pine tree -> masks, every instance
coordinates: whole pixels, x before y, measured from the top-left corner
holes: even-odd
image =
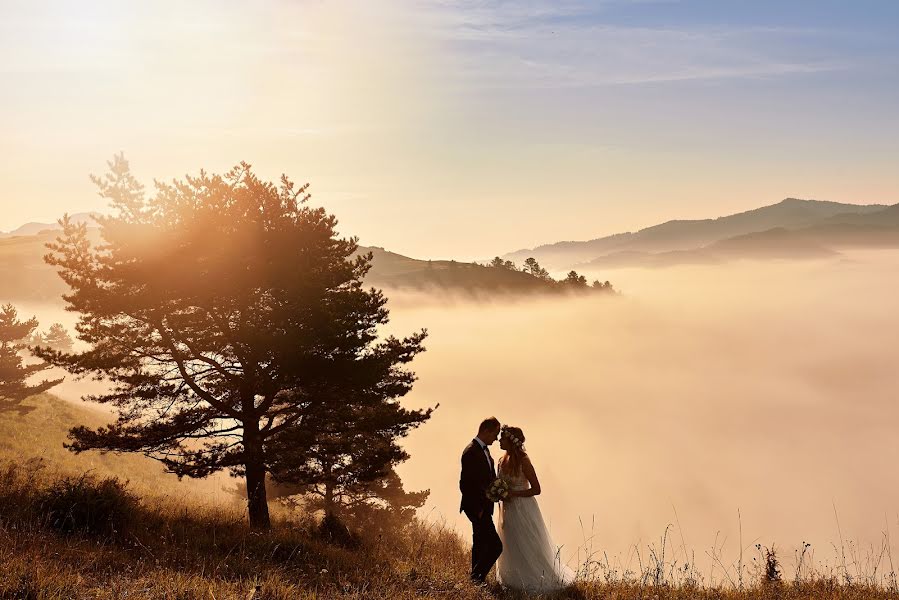
[[[516,271],[517,269],[516,265],[510,260],[503,260],[501,257],[497,256],[487,265],[494,268],[500,268],[512,271]]]
[[[24,341],[32,339],[39,322],[33,317],[25,321],[19,321],[17,310],[10,304],[0,307],[0,412],[13,410],[23,414],[30,412],[31,408],[22,405],[23,401],[27,398],[44,392],[61,382],[62,379],[44,380],[34,385],[29,385],[26,380],[51,366],[44,362],[25,364],[21,353],[27,347]]]
[[[178,476],[203,477],[224,468],[245,479],[250,527],[270,528],[265,479],[273,463],[280,460],[271,444],[279,433],[293,431],[315,438],[316,414],[334,412],[349,389],[355,398],[375,395],[396,400],[410,391],[416,376],[404,366],[423,350],[424,330],[404,338],[379,338],[376,329],[388,322],[386,299],[380,290],[364,288],[362,280],[370,268],[372,253],[355,257],[357,238],[337,238],[336,219],[321,208],[308,207],[308,184],[298,187],[283,175],[279,186],[259,179],[245,162],[224,175],[201,174],[167,184],[158,182],[151,198],[131,174],[126,160],[120,155],[110,162],[108,175],[93,178],[103,196],[110,200],[114,215],[99,218],[103,242],[96,248],[89,242],[85,226],[62,219],[63,231],[47,258],[72,290],[63,298],[79,315],[79,336],[90,348],[74,355],[46,349],[41,356],[76,373],[101,375],[114,384],[110,392],[90,399],[117,407],[118,420],[101,429],[73,428],[70,449],[139,452],[156,459]],[[424,421],[429,411],[413,411]]]
[[[525,260],[522,270],[536,278],[546,281],[553,281],[548,271],[540,266],[537,260],[532,257],[530,257]]]
[[[36,328],[31,334],[22,340],[23,343],[28,346],[39,346],[46,345],[46,341],[45,337],[43,333]]]
[[[390,528],[401,528],[411,523],[415,517],[416,511],[424,505],[430,494],[430,490],[406,491],[398,474],[392,468],[386,475],[374,481],[360,494],[348,497],[349,503],[343,510],[347,519],[357,527],[366,527],[372,530],[386,530]]]
[[[576,271],[572,270],[567,275],[566,279],[562,281],[565,285],[576,288],[587,288],[587,281],[585,276],[579,275]]]
[[[294,494],[300,494],[299,501],[304,511],[311,512],[320,511],[326,515],[334,515],[341,521],[357,529],[364,529],[370,533],[401,529],[413,522],[417,509],[423,506],[430,494],[430,490],[406,491],[398,474],[391,468],[383,475],[363,485],[352,488],[339,488],[333,484],[326,483],[295,489]],[[329,506],[328,494],[334,499]]]
[[[271,466],[275,481],[305,496],[315,510],[321,509],[326,515],[351,517],[359,510],[377,505],[377,500],[401,502],[401,496],[396,493],[396,485],[402,490],[401,482],[391,480],[394,467],[410,457],[396,442],[423,422],[427,414],[407,410],[377,392],[363,396],[345,396],[349,401],[331,404],[334,410],[321,412],[314,417],[315,437],[309,436],[303,428],[287,428],[272,441],[279,459]],[[423,504],[427,491],[407,498],[414,504],[420,497]],[[379,489],[391,495],[389,499],[378,494]]]
[[[73,347],[73,341],[70,335],[61,323],[53,323],[43,338],[42,343],[34,345],[45,345],[54,350],[65,352],[70,352]]]
[[[614,293],[614,289],[612,285],[609,281],[601,282],[599,280],[595,280],[592,285],[592,288],[601,292]]]

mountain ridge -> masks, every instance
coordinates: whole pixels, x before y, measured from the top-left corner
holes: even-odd
[[[8,232],[0,232],[0,238],[35,235],[45,231],[62,229],[57,223],[28,222]],[[94,212],[81,212],[68,215],[73,223],[88,223],[89,226],[97,224],[95,217],[101,213]]]
[[[899,205],[867,204],[851,204],[828,201],[787,198],[778,203],[715,218],[686,220],[674,219],[633,232],[620,233],[585,241],[567,241],[541,245],[531,249],[518,250],[502,256],[505,260],[519,261],[532,256],[549,268],[566,269],[589,263],[604,256],[628,251],[632,252],[653,253],[695,250],[728,238],[779,228],[791,230],[826,223],[840,223],[854,220],[869,225],[876,223],[880,213],[888,214],[899,224]]]

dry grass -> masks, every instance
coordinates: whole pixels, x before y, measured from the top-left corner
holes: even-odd
[[[118,481],[62,476],[33,461],[21,465],[5,464],[0,472],[0,599],[117,599],[134,598],[201,599],[409,598],[512,599],[520,597],[493,586],[484,591],[467,582],[468,555],[464,542],[453,532],[436,523],[419,523],[394,536],[364,541],[359,548],[342,548],[323,539],[312,521],[279,515],[273,533],[254,534],[245,527],[245,517],[239,510],[174,501],[169,497],[134,498]],[[767,581],[772,565],[763,565],[757,574],[747,572],[743,586],[702,587],[695,579],[677,574],[678,565],[662,563],[660,555],[638,573],[619,573],[596,562],[584,561],[581,583],[556,598],[631,600],[680,599],[766,600],[899,598],[895,589],[845,583],[837,577],[804,576],[800,581]],[[95,489],[101,500],[97,503],[101,520],[107,507],[115,522],[108,528],[59,527],[48,511],[48,498],[58,510],[60,490],[68,490],[77,484]],[[116,502],[120,494],[129,501]]]
[[[61,449],[61,439],[71,420],[87,418],[77,408],[50,397],[36,399],[37,409],[24,418],[0,415],[0,578],[0,600],[75,599],[152,599],[260,600],[413,598],[475,600],[522,598],[495,586],[480,590],[469,583],[467,576],[469,561],[467,543],[441,523],[420,522],[389,537],[364,539],[357,548],[341,547],[324,538],[313,520],[275,511],[275,530],[267,535],[249,532],[241,506],[203,503],[200,495],[178,494],[179,483],[138,457],[74,456]],[[836,548],[843,561],[825,569],[802,556],[791,573],[785,573],[778,556],[760,545],[753,554],[728,562],[718,556],[722,575],[716,583],[703,580],[683,548],[673,548],[668,535],[661,536],[658,545],[640,550],[636,565],[621,566],[598,551],[586,548],[581,559],[578,584],[556,598],[633,600],[692,599],[751,600],[849,600],[899,598],[888,544],[867,559],[853,556],[853,549]],[[111,476],[123,473],[133,481],[126,485]],[[42,458],[23,459],[29,449]]]
[[[28,399],[23,405],[30,411],[23,416],[15,412],[0,412],[0,459],[21,461],[33,458],[40,458],[58,472],[74,475],[89,473],[102,477],[113,476],[129,481],[129,487],[140,494],[171,494],[177,497],[190,496],[198,500],[213,497],[221,500],[229,496],[222,489],[234,486],[225,476],[208,478],[204,480],[184,480],[179,482],[177,476],[165,472],[160,463],[142,455],[90,452],[75,454],[64,448],[69,430],[76,425],[96,427],[106,424],[113,418],[96,407],[64,401],[49,392]]]

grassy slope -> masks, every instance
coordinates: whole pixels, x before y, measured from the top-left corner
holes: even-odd
[[[343,548],[327,542],[308,519],[276,512],[276,531],[264,535],[248,532],[242,510],[232,505],[205,504],[181,492],[190,486],[162,473],[153,461],[135,456],[72,455],[60,447],[67,429],[75,423],[98,424],[104,420],[102,414],[44,395],[30,401],[37,408],[23,418],[13,414],[0,415],[0,599],[119,599],[132,598],[213,599],[412,598],[472,600],[494,598],[513,599],[522,597],[496,587],[478,589],[467,582],[468,552],[462,539],[439,525],[420,523],[394,536],[364,540],[358,548]],[[899,597],[895,591],[877,590],[861,585],[841,585],[833,578],[820,578],[800,584],[754,585],[744,590],[703,588],[689,585],[689,578],[674,576],[675,565],[658,565],[628,579],[599,570],[591,582],[584,582],[556,597],[591,599],[793,599],[874,599]],[[58,534],[48,527],[44,509],[47,490],[63,473],[78,474],[89,468],[99,477],[113,475],[128,478],[139,499],[129,510],[127,523],[112,536]],[[42,456],[44,466],[22,460],[30,456]]]
[[[90,452],[75,454],[64,448],[69,429],[75,425],[102,426],[110,420],[99,410],[65,401],[51,394],[43,394],[27,400],[25,404],[31,410],[22,417],[17,412],[0,413],[0,460],[21,462],[31,460],[41,461],[45,467],[61,474],[76,474],[89,473],[101,477],[117,477],[129,483],[136,491],[194,497],[200,500],[231,498],[226,489],[232,486],[225,476],[196,481],[179,481],[175,475],[165,472],[160,463],[142,455]]]
[[[44,244],[55,239],[56,233],[43,233],[38,235],[0,238],[0,303],[24,301],[57,301],[67,288],[51,266],[44,264],[43,257],[48,251]]]

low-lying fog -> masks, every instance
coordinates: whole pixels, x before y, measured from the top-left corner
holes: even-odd
[[[850,538],[862,542],[857,554],[865,556],[868,543],[879,544],[886,527],[899,536],[899,285],[899,253],[870,252],[834,261],[791,263],[741,263],[724,266],[612,271],[594,274],[613,281],[625,296],[489,304],[435,304],[417,307],[397,296],[392,321],[398,333],[426,325],[430,332],[427,351],[415,361],[420,380],[410,398],[412,405],[440,405],[430,422],[410,437],[408,448],[414,458],[400,470],[410,488],[431,488],[431,518],[444,518],[468,534],[467,522],[458,516],[458,456],[482,417],[492,415],[523,429],[544,490],[539,501],[564,558],[577,559],[576,551],[592,533],[593,545],[637,569],[633,548],[638,543],[646,563],[646,545],[658,542],[668,524],[675,525],[668,541],[695,551],[696,561],[707,578],[717,532],[727,564],[739,556],[739,509],[748,562],[757,542],[778,547],[790,574],[793,548],[810,541],[817,562],[834,562],[834,544],[841,546],[835,510],[847,549]]]
[[[545,490],[539,500],[564,559],[583,560],[584,537],[626,568],[638,569],[635,545],[646,559],[646,546],[657,543],[670,523],[668,558],[688,547],[706,578],[713,568],[713,544],[728,566],[739,554],[739,524],[748,562],[756,543],[778,546],[790,574],[794,547],[810,541],[815,561],[833,564],[842,534],[852,573],[850,539],[860,542],[859,558],[888,531],[899,536],[899,310],[899,253],[867,252],[832,261],[791,263],[751,263],[656,270],[617,270],[587,275],[611,280],[624,296],[487,302],[444,302],[391,292],[392,330],[401,334],[428,327],[427,351],[413,363],[420,379],[406,403],[416,406],[440,405],[431,421],[411,436],[406,444],[413,457],[400,471],[410,489],[431,488],[427,517],[470,531],[458,512],[459,455],[483,417],[493,415],[522,429]],[[44,326],[52,318],[71,324],[72,314],[37,310]],[[71,398],[78,388],[65,386],[60,392]],[[725,577],[715,566],[714,581]]]

